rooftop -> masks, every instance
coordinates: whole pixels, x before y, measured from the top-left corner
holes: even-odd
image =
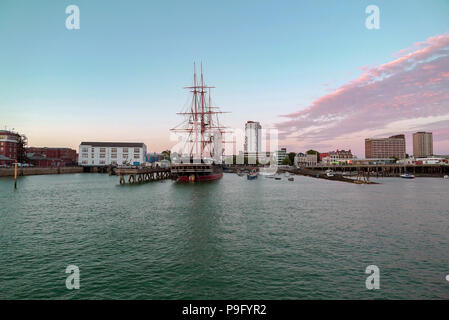
[[[83,146],[102,147],[131,147],[129,148],[136,147],[142,148],[144,147],[144,143],[130,142],[81,142],[80,146],[81,145]]]

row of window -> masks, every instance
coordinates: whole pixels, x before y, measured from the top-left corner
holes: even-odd
[[[129,151],[129,149],[134,150],[134,153],[138,153],[140,152],[140,148],[122,148],[122,152],[124,153],[128,153]],[[106,152],[106,148],[98,148],[100,153],[104,153]],[[109,148],[111,149],[111,153],[117,153],[117,149],[119,148]],[[83,147],[82,150],[82,152],[89,152],[89,148],[85,147]],[[91,150],[91,152],[95,152],[95,148],[90,148]]]
[[[88,160],[84,160],[80,163],[87,165],[89,163]],[[100,163],[98,164],[104,164],[102,165],[106,164],[104,160],[102,160],[98,162]],[[112,161],[111,164],[116,165],[117,165],[117,161]],[[91,164],[94,164],[94,161],[92,161]],[[123,164],[125,164],[125,161],[123,161]]]
[[[83,153],[82,156],[82,158],[89,158],[89,157],[88,153]],[[140,154],[134,154],[134,159],[140,159]],[[111,159],[115,159],[117,158],[117,154],[111,154]],[[100,153],[99,158],[106,158],[106,154],[101,154]],[[128,154],[123,154],[123,158],[127,159],[128,158]],[[93,155],[92,153],[91,158],[95,158],[94,153]]]

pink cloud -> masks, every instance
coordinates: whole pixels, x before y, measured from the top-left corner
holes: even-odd
[[[306,109],[282,116],[287,119],[277,125],[281,132],[281,142],[290,148],[298,151],[312,147],[325,151],[335,148],[354,148],[359,156],[364,156],[363,144],[366,137],[391,135],[401,133],[409,134],[417,130],[429,130],[441,135],[435,141],[449,141],[449,134],[439,129],[449,127],[449,33],[429,38],[424,42],[415,43],[414,47],[403,50],[398,58],[379,66],[362,68],[363,72],[360,77],[347,83],[336,90],[317,99]],[[438,147],[449,153],[449,144]],[[409,139],[408,146],[410,151],[411,143]]]

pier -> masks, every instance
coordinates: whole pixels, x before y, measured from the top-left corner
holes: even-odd
[[[130,184],[138,184],[150,182],[154,181],[158,181],[167,179],[171,179],[171,172],[170,168],[166,168],[140,167],[142,168],[136,167],[138,168],[115,168],[115,172],[120,178],[120,184],[122,185],[126,184],[126,180]]]
[[[329,169],[343,174],[356,175],[364,174],[373,177],[398,177],[406,172],[410,173],[418,177],[442,177],[449,173],[449,165],[431,164],[423,164],[419,165],[409,164],[374,164],[370,165],[331,165],[309,166],[305,168],[309,170],[324,171]]]

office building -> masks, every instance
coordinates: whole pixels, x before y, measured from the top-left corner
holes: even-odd
[[[392,136],[388,138],[371,138],[365,139],[365,158],[369,159],[372,158],[393,158],[404,159],[406,156],[406,147],[405,136],[402,134],[398,135]]]

